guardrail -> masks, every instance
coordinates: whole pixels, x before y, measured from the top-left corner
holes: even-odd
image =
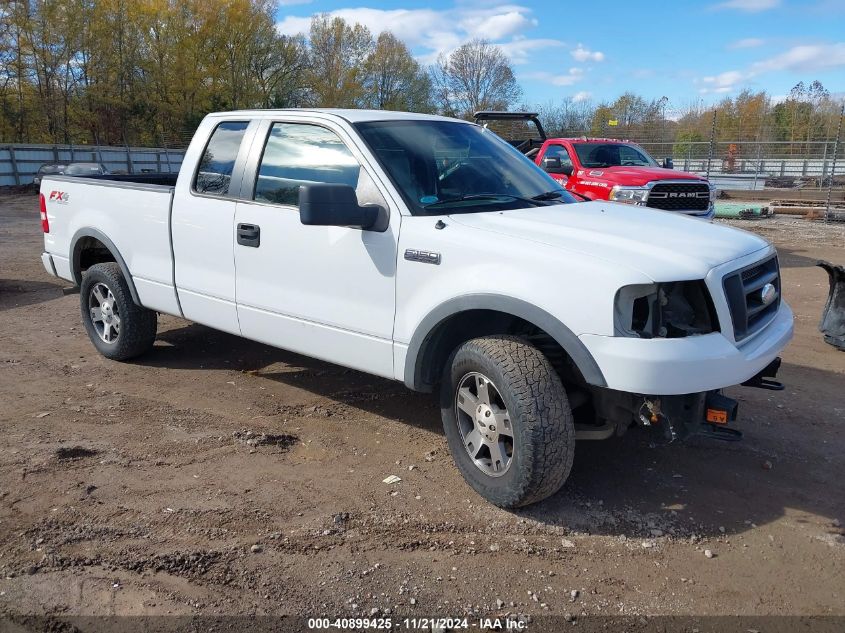
[[[79,162],[87,162],[102,163],[110,172],[136,173],[157,172],[173,173],[178,172],[185,152],[180,149],[109,146],[14,144],[0,145],[0,186],[11,185],[23,185],[31,183],[41,165],[45,164]]]

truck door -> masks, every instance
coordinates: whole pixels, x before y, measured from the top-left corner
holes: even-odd
[[[256,135],[235,216],[235,252],[237,312],[244,337],[387,377],[393,377],[392,341],[395,301],[396,254],[400,215],[392,208],[389,228],[384,232],[364,231],[355,228],[302,225],[298,209],[299,186],[315,183],[337,183],[355,186],[360,204],[375,203],[391,209],[367,168],[366,160],[342,127],[330,122],[275,121],[265,120]]]
[[[196,132],[196,139],[208,139],[207,143],[191,144],[183,162],[187,172],[181,173],[174,194],[171,223],[174,258],[174,274],[180,306],[185,318],[234,334],[240,334],[235,299],[234,241],[232,237],[236,205],[235,198],[240,189],[241,179],[251,139],[259,122],[239,121],[222,121],[208,118]]]

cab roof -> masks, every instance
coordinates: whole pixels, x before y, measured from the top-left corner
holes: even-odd
[[[636,142],[626,139],[604,138],[594,137],[558,137],[560,138],[549,139],[555,141],[562,141],[586,143],[612,143],[633,144]]]
[[[452,121],[450,122],[470,123],[470,122],[458,119],[436,115],[405,112],[365,109],[313,108],[288,108],[286,109],[261,109],[230,111],[210,113],[208,117],[223,118],[235,118],[239,117],[258,118],[265,118],[284,113],[319,114],[331,116],[352,123],[372,121],[413,120]]]

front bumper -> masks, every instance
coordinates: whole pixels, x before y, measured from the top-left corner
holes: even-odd
[[[715,216],[715,204],[711,202],[706,212],[694,211],[684,212],[686,211],[679,211],[679,213],[684,213],[698,219],[708,220],[712,220]]]
[[[579,337],[598,365],[610,389],[629,393],[675,395],[705,392],[743,383],[756,375],[775,359],[793,337],[793,313],[786,302],[782,302],[779,311],[771,322],[752,338],[739,345],[730,342],[720,333],[674,339],[649,339],[614,337],[586,334]]]
[[[695,210],[686,210],[682,209],[676,210],[668,210],[667,213],[675,213],[709,221],[715,217],[715,204],[710,202],[707,211]],[[646,208],[652,208],[651,206]],[[659,208],[654,210],[660,210]]]

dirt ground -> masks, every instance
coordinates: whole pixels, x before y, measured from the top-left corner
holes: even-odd
[[[845,615],[845,402],[845,354],[823,343],[816,328],[827,291],[827,276],[813,265],[818,257],[845,264],[845,228],[786,218],[736,224],[774,240],[780,249],[786,297],[796,312],[796,338],[783,356],[784,393],[734,387],[727,393],[740,401],[741,443],[696,439],[679,446],[654,445],[646,432],[633,430],[621,438],[578,445],[573,472],[563,490],[545,502],[515,513],[491,507],[465,484],[450,460],[433,397],[411,393],[404,386],[251,342],[170,317],[161,317],[155,351],[129,364],[112,363],[96,353],[81,326],[77,295],[62,296],[62,283],[46,274],[38,257],[43,247],[35,196],[0,197],[0,585],[0,612],[64,615],[161,614],[435,615],[492,614],[662,614]],[[398,485],[381,482],[392,473],[402,478]]]

